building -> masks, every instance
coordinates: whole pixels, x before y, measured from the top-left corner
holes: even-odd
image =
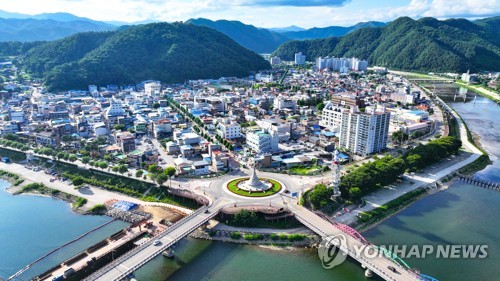
[[[278,136],[279,141],[280,143],[284,142],[288,142],[290,139],[292,131],[292,123],[287,122],[281,119],[264,119],[260,120],[257,120],[256,123],[259,127],[263,129],[273,133]]]
[[[276,56],[272,57],[271,57],[269,61],[272,67],[273,66],[281,64],[281,60],[280,57]]]
[[[279,96],[274,99],[273,104],[274,110],[284,110],[286,109],[295,110],[297,102],[295,100],[288,98],[286,98],[282,96]]]
[[[341,125],[342,117],[342,112],[347,110],[345,108],[336,106],[331,102],[329,100],[325,106],[322,111],[322,115],[319,124],[324,127],[328,128],[330,131],[334,132],[338,132],[339,129]]]
[[[272,153],[278,151],[279,137],[273,132],[269,132],[266,130],[262,130],[264,131],[248,132],[246,136],[246,143],[251,149],[257,153]]]
[[[240,138],[241,136],[241,126],[237,122],[226,120],[222,121],[224,122],[219,122],[217,126],[217,129],[219,134],[222,138],[227,139],[231,139]]]
[[[111,103],[109,107],[105,112],[105,116],[108,121],[109,125],[112,126],[118,124],[118,118],[126,116],[126,113],[120,103],[112,102]]]
[[[477,83],[478,81],[478,79],[477,74],[470,74],[470,73],[468,70],[467,73],[463,73],[461,76],[461,80],[469,84],[470,83]]]
[[[296,53],[294,59],[295,57],[294,61],[296,65],[301,65],[305,64],[306,60],[306,56],[301,53],[303,52],[298,52],[300,53]]]
[[[13,133],[20,132],[21,130],[21,123],[16,121],[7,121],[0,124],[0,135],[10,134]]]
[[[332,96],[331,101],[334,106],[348,107],[353,108],[353,107],[364,108],[365,104],[364,99],[361,98],[353,95],[339,94],[337,94]]]
[[[152,82],[144,84],[144,86],[145,94],[149,96],[159,96],[161,92],[161,83],[157,81],[153,82]]]
[[[359,155],[367,155],[379,152],[386,148],[390,121],[390,113],[386,112],[385,108],[379,111],[373,108],[371,112],[363,113],[361,112],[355,107],[350,110],[342,113],[342,118],[340,130],[340,145],[341,147]]]

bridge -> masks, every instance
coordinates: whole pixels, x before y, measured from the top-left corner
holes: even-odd
[[[193,231],[201,226],[217,215],[220,210],[225,206],[232,202],[222,198],[213,202],[212,205],[200,208],[171,226],[163,232],[147,242],[133,249],[83,280],[87,281],[96,280],[110,281],[121,280],[170,247]],[[155,245],[158,239],[162,244]]]
[[[415,83],[434,84],[446,84],[453,83],[456,81],[453,79],[439,78],[439,79],[421,78],[416,78],[412,79],[407,79],[410,81]]]
[[[345,238],[345,244],[336,246],[344,253],[361,263],[362,267],[366,269],[365,276],[369,277],[374,273],[383,279],[392,281],[397,280],[424,280],[429,281],[436,280],[431,277],[421,274],[415,269],[410,268],[405,262],[395,255],[382,248],[379,248],[369,242],[360,234],[355,230],[347,226],[331,220],[327,217],[316,214],[301,206],[290,204],[289,207],[299,221],[323,238],[341,235]],[[358,251],[369,246],[372,250],[377,252],[374,258],[371,253],[369,258],[366,251]],[[396,268],[396,273],[389,269],[389,267]]]

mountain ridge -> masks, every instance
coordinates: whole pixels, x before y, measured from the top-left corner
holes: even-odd
[[[249,50],[239,45],[227,36],[210,28],[181,23],[155,23],[143,25],[133,26],[120,31],[79,33],[66,38],[32,47],[23,58],[23,69],[30,73],[43,77],[49,90],[64,90],[85,88],[90,84],[104,85],[111,84],[123,85],[150,79],[158,80],[168,83],[175,83],[193,79],[217,78],[225,76],[246,76],[255,71],[271,68],[269,63],[260,56]]]
[[[457,72],[489,70],[499,70],[500,64],[500,47],[497,38],[492,30],[499,30],[499,20],[495,19],[483,21],[480,25],[464,19],[450,19],[441,21],[433,18],[423,18],[416,20],[406,17],[401,17],[385,26],[379,27],[358,29],[342,37],[332,37],[324,39],[289,41],[280,46],[273,54],[281,57],[286,60],[292,60],[294,53],[302,51],[306,56],[310,60],[320,56],[355,57],[368,60],[369,64],[411,71],[453,71]]]

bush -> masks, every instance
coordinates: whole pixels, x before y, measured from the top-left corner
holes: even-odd
[[[257,217],[256,213],[248,211],[249,210],[241,210],[234,215],[233,221],[235,225],[240,226],[253,226],[255,225],[257,221]]]
[[[236,240],[241,238],[241,233],[239,232],[231,232],[230,234],[230,238],[231,238]]]
[[[243,237],[245,240],[259,240],[263,239],[263,235],[258,233],[254,234],[253,234],[247,233],[249,234],[244,234]]]
[[[97,204],[93,206],[89,209],[89,212],[94,213],[100,213],[108,209],[106,207],[104,204]]]

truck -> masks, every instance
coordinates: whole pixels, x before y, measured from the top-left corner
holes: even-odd
[[[5,163],[11,163],[11,161],[9,157],[3,156],[2,158],[1,156],[1,161]]]

